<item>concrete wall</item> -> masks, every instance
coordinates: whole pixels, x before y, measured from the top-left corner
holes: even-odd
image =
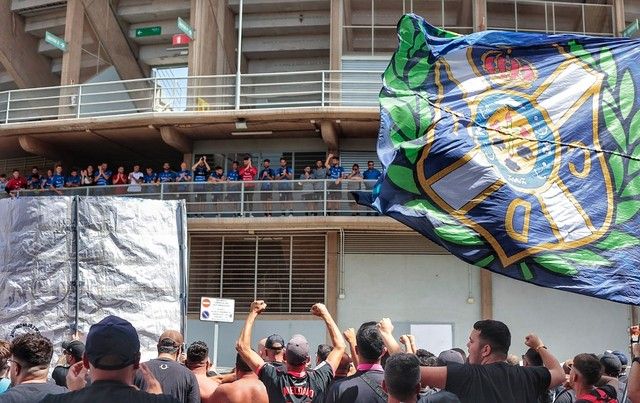
[[[345,255],[344,294],[345,298],[338,301],[338,315],[341,328],[356,327],[364,321],[377,320],[384,316],[390,317],[396,325],[395,337],[409,331],[410,323],[454,323],[454,344],[465,349],[468,335],[473,323],[480,318],[479,270],[471,266],[471,295],[476,299],[474,304],[467,304],[469,290],[468,265],[451,256],[397,256],[373,255]],[[553,353],[563,360],[581,352],[601,353],[606,349],[625,350],[627,343],[626,330],[630,324],[629,307],[622,305],[569,293],[546,289],[509,279],[503,276],[494,275],[494,318],[505,322],[512,331],[512,353],[520,355],[526,351],[523,341],[526,334],[533,331],[540,335]]]

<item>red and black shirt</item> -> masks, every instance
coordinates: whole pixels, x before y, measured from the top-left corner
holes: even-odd
[[[257,372],[259,378],[264,384],[267,390],[270,403],[320,403],[324,401],[325,394],[334,376],[334,371],[328,363],[324,362],[313,370],[298,373],[292,372],[288,372],[286,366],[279,366],[277,367],[270,363],[264,364]]]

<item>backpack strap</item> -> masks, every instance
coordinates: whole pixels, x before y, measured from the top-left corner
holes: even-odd
[[[388,397],[387,393],[383,390],[380,384],[379,384],[369,376],[367,372],[363,372],[361,376],[361,377],[368,386],[372,388],[375,393],[382,399],[386,402],[388,398]]]

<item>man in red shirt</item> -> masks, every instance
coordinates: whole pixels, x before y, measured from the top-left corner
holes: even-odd
[[[251,157],[248,155],[243,158],[243,167],[238,171],[242,181],[254,181],[258,171],[252,164]],[[250,212],[254,210],[253,205],[253,198],[255,191],[255,183],[245,183],[244,186],[244,212],[245,216],[253,216]]]
[[[21,176],[19,170],[15,169],[12,174],[12,178],[6,183],[5,190],[7,193],[13,197],[15,197],[20,189],[27,189],[27,182],[25,178]]]

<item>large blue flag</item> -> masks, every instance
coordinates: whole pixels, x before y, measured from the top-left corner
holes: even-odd
[[[460,36],[434,27],[416,15],[405,15],[398,24],[399,46],[384,74],[384,86],[380,94],[381,122],[377,151],[386,171],[366,203],[425,235],[465,261],[511,277],[540,285],[630,304],[640,304],[640,101],[640,41],[571,35],[546,35],[489,31]]]

